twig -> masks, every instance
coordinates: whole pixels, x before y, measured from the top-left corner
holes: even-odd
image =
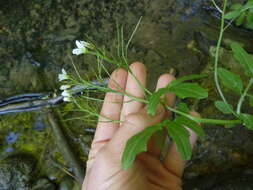
[[[73,171],[79,182],[82,183],[84,178],[84,168],[81,167],[80,163],[79,163],[71,150],[71,148],[67,141],[59,124],[58,118],[55,115],[52,110],[50,111],[47,114],[49,122],[51,125],[52,129],[54,133],[55,138],[58,149],[61,153],[64,158],[73,169]]]

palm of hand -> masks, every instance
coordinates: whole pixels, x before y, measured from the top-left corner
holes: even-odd
[[[121,166],[121,159],[124,149],[126,143],[129,138],[141,131],[147,127],[161,121],[170,114],[161,106],[154,117],[147,114],[143,103],[133,100],[127,96],[123,96],[119,94],[111,93],[107,93],[104,102],[101,112],[102,117],[100,118],[90,152],[86,170],[86,176],[83,185],[83,190],[102,190],[107,189],[114,190],[150,190],[172,189],[174,190],[181,189],[181,178],[184,168],[184,161],[182,161],[174,143],[172,144],[164,161],[159,161],[160,151],[152,138],[148,145],[148,151],[139,155],[135,162],[133,167],[127,170],[123,170]],[[109,88],[120,90],[139,98],[144,98],[144,91],[132,76],[123,69],[119,69],[112,74],[109,84]],[[136,62],[130,66],[132,72],[144,87],[146,83],[146,70],[143,64]],[[157,89],[161,88],[167,85],[170,81],[174,80],[173,75],[165,74],[159,78],[157,85]],[[175,97],[173,94],[167,94],[166,97],[169,105],[173,105]],[[114,122],[106,122],[105,117],[110,119],[124,121],[119,124]],[[197,137],[192,134],[191,139],[192,145]]]

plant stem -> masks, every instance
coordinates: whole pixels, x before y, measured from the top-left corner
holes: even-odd
[[[239,124],[242,122],[239,120],[223,120],[211,119],[201,118],[195,117],[191,115],[180,111],[174,108],[167,106],[165,106],[167,109],[175,113],[179,114],[188,118],[196,122],[204,123],[217,124]],[[149,101],[142,98],[136,97],[132,95],[127,93],[128,92],[122,92],[109,88],[97,86],[97,88],[101,90],[102,91],[106,92],[110,92],[123,95],[123,96],[127,96],[133,100],[141,102],[148,105]]]
[[[218,5],[216,4],[215,0],[212,0],[212,2],[217,10],[221,13],[222,13],[222,11]]]
[[[88,54],[95,55],[103,60],[107,61],[107,62],[115,64],[117,66],[118,66],[117,62],[112,59],[109,58],[105,56],[98,52],[94,52],[96,53],[89,51]],[[127,68],[127,70],[135,80],[138,84],[146,93],[150,95],[151,94],[152,94],[148,89],[144,87],[134,74],[132,72],[130,68]],[[126,59],[123,57],[124,60],[127,66],[127,64]]]
[[[227,4],[227,0],[224,0],[224,5],[222,13],[221,25],[219,37],[217,44],[215,55],[215,59],[214,72],[214,79],[216,87],[221,98],[225,104],[229,104],[228,103],[221,89],[220,83],[219,82],[217,68],[218,70],[219,55],[219,51],[221,44],[222,39],[224,30],[224,22],[225,18],[224,17],[226,9]],[[234,112],[232,112],[236,117],[236,113],[232,110]]]
[[[195,117],[191,115],[180,111],[171,107],[167,106],[166,107],[167,109],[175,113],[179,114],[188,118],[196,122],[201,123],[218,124],[223,124],[221,125],[228,124],[239,124],[242,122],[239,120],[224,120],[210,119]]]
[[[253,83],[253,78],[251,78],[248,84],[240,98],[238,102],[237,107],[236,113],[239,114],[241,113],[241,108],[243,101],[244,103],[245,97],[247,94],[247,93],[251,87]]]
[[[137,30],[138,29],[142,19],[142,18],[141,16],[137,23],[128,41],[125,48],[126,54],[126,58],[128,54],[127,51],[128,53],[128,48],[133,38],[133,37],[135,34]]]

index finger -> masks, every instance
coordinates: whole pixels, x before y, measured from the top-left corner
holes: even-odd
[[[93,142],[93,146],[94,144],[95,143],[102,142],[110,140],[113,135],[118,128],[119,124],[120,123],[113,122],[109,120],[119,120],[120,118],[121,111],[123,98],[123,95],[116,93],[112,92],[108,92],[105,96],[103,105],[101,111],[99,120],[95,134],[95,136]],[[112,73],[111,77],[109,81],[108,87],[114,90],[120,91],[124,91],[125,89],[126,82],[127,78],[127,73],[128,72],[123,69],[118,69]]]

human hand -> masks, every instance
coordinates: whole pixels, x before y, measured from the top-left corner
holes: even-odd
[[[119,123],[105,121],[104,117],[100,117],[97,127],[94,139],[92,143],[86,170],[86,174],[82,189],[87,190],[150,190],[173,189],[173,190],[182,189],[182,182],[181,178],[184,170],[185,164],[177,150],[175,143],[172,143],[164,160],[159,160],[161,151],[156,145],[154,138],[151,138],[148,145],[148,151],[139,155],[136,160],[133,166],[127,170],[123,170],[121,164],[121,159],[127,140],[147,127],[160,122],[172,114],[160,105],[155,116],[151,116],[147,114],[145,105],[126,96],[114,93],[107,93],[105,97],[103,106],[101,111],[101,115],[114,120],[119,120],[123,122]],[[141,98],[145,98],[145,92],[139,85],[131,74],[123,69],[118,69],[112,73],[109,83],[109,87],[116,90],[124,91],[133,96]],[[146,68],[142,63],[136,62],[130,66],[131,71],[141,83],[144,87],[146,83]],[[169,74],[163,74],[158,80],[156,89],[162,88],[176,78]],[[173,106],[175,99],[175,95],[168,93],[165,97],[169,106]],[[190,141],[193,146],[196,141],[197,137],[195,133],[190,130]]]

